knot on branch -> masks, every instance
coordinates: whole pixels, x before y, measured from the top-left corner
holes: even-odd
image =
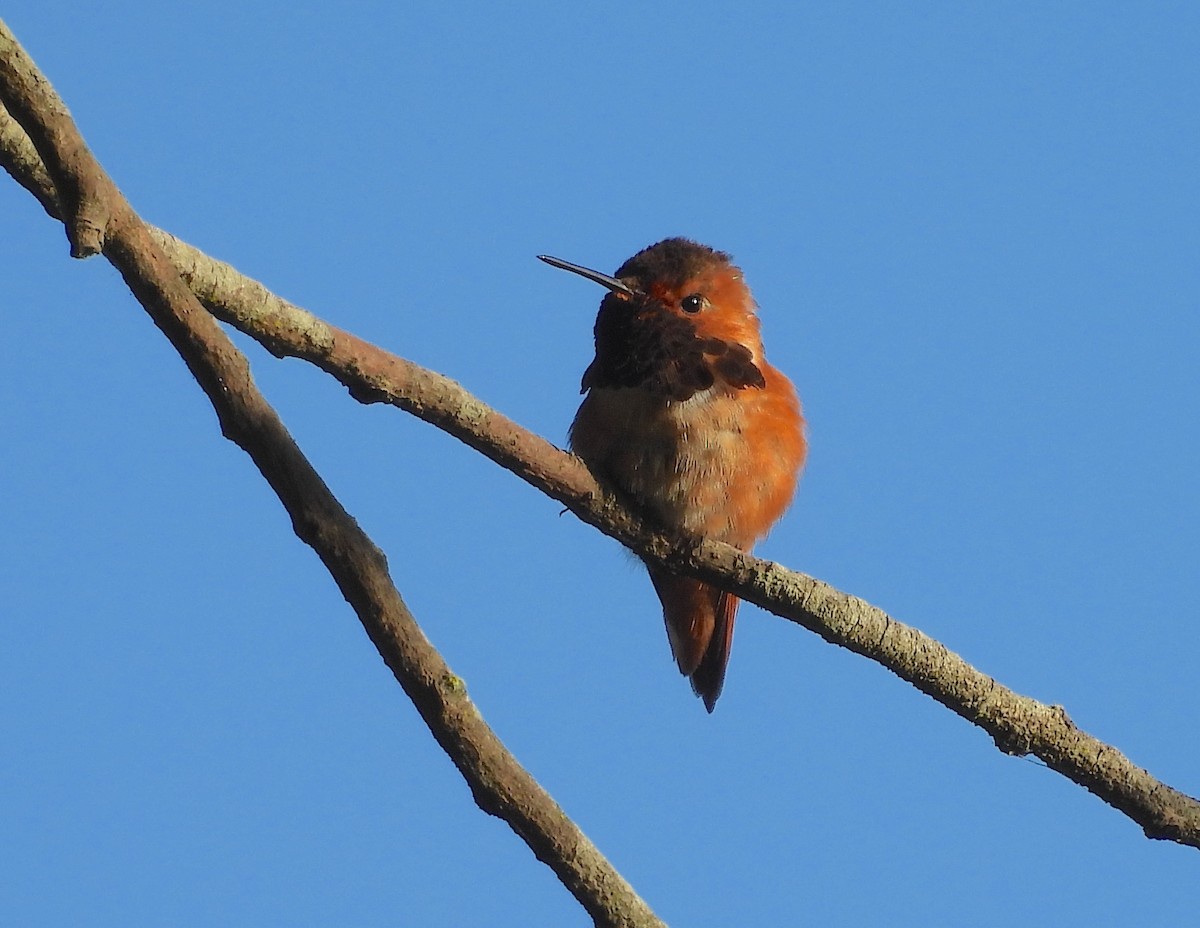
[[[72,258],[83,259],[99,254],[103,251],[107,229],[107,211],[98,207],[91,209],[78,209],[67,223],[66,228]]]

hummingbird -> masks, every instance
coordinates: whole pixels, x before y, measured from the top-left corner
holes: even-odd
[[[796,392],[788,378],[765,360],[755,301],[731,255],[684,238],[668,238],[637,252],[610,275],[546,255],[537,256],[550,265],[582,276],[606,288],[594,326],[595,356],[583,374],[580,393],[586,394],[569,430],[570,447],[599,479],[664,529],[725,542],[748,553],[782,515],[791,502],[807,450],[802,411]],[[659,598],[674,659],[710,714],[722,692],[739,599],[711,585],[646,565]]]

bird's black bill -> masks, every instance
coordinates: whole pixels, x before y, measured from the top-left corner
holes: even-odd
[[[547,255],[537,255],[538,259],[550,265],[582,276],[605,287],[611,291],[631,298],[636,295],[634,290],[618,279],[606,274]]]

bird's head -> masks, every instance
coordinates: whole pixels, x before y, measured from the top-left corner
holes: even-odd
[[[684,238],[669,238],[642,250],[624,262],[612,276],[550,256],[539,256],[540,260],[598,283],[610,290],[602,300],[595,327],[596,357],[584,376],[583,387],[641,387],[680,401],[712,386],[718,379],[733,387],[762,387],[764,379],[757,365],[762,359],[761,337],[754,301],[740,271],[726,254]]]

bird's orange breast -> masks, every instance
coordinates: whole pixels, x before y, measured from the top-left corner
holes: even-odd
[[[598,473],[645,507],[665,527],[677,527],[689,533],[724,541],[748,550],[784,512],[793,497],[797,473],[803,462],[805,445],[799,402],[788,379],[762,362],[766,385],[760,389],[733,388],[721,381],[683,401],[668,400],[639,388],[592,389],[582,404],[571,430],[571,447]]]

